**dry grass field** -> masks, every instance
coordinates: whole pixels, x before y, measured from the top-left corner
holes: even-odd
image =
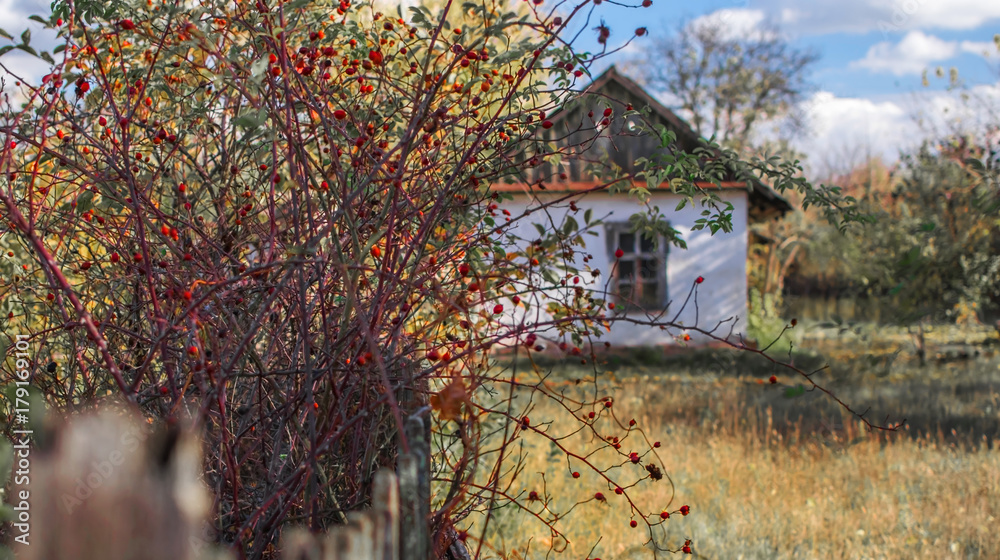
[[[942,341],[926,366],[920,367],[902,338],[894,344],[839,339],[833,342],[813,341],[825,353],[796,355],[799,365],[810,369],[826,363],[833,367],[819,375],[821,382],[860,410],[871,407],[873,418],[909,419],[904,432],[875,438],[820,393],[801,393],[796,378],[781,374],[777,385],[759,384],[773,369],[757,358],[724,351],[703,351],[644,364],[627,359],[605,364],[599,376],[614,399],[618,418],[635,418],[650,439],[663,441],[657,453],[674,483],[645,481],[631,490],[639,504],[651,512],[691,505],[690,516],[673,514],[664,526],[631,528],[628,505],[591,471],[574,480],[568,462],[544,440],[524,438],[524,468],[511,489],[538,492],[543,500],[528,505],[536,512],[547,505],[558,511],[601,490],[609,497],[606,505],[593,501],[580,505],[556,527],[567,535],[568,544],[556,538],[555,547],[565,551],[553,557],[623,559],[654,557],[644,542],[652,538],[676,548],[690,537],[695,558],[720,559],[1000,559],[1000,361],[989,346],[978,345],[974,358],[951,360],[955,352]],[[509,508],[501,512],[492,528],[507,546],[496,555],[507,558],[545,558],[552,540],[544,526],[530,515]],[[530,411],[532,422],[543,421],[554,434],[573,425],[566,412],[553,403],[535,400]],[[551,363],[541,369],[552,373],[551,383],[575,390],[577,379],[594,377],[594,371]],[[577,445],[596,448],[599,443],[577,434],[570,439]],[[616,471],[628,476],[646,473],[628,463]]]

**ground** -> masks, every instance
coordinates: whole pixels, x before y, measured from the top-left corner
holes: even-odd
[[[690,516],[672,515],[664,531],[653,529],[657,539],[679,547],[685,538],[693,539],[695,557],[745,559],[815,558],[826,559],[992,558],[1000,552],[1000,532],[994,531],[1000,512],[1000,339],[992,328],[934,327],[926,333],[927,364],[921,368],[915,352],[915,339],[907,330],[861,325],[846,327],[801,325],[803,352],[792,355],[797,366],[811,370],[830,364],[816,379],[860,411],[870,407],[873,419],[907,419],[905,431],[875,438],[822,394],[801,391],[798,380],[755,356],[717,349],[659,358],[657,353],[636,351],[602,367],[602,376],[610,382],[619,418],[634,418],[652,439],[663,440],[659,455],[677,489],[671,504],[669,484],[646,481],[635,487],[637,499],[649,508],[691,506]],[[611,494],[606,505],[591,501],[578,507],[562,528],[570,531],[566,558],[649,558],[641,543],[650,535],[644,524],[630,529],[631,515],[623,500]],[[518,481],[527,491],[544,487],[539,473],[545,473],[544,495],[559,503],[571,503],[607,487],[592,471],[572,479],[565,461],[539,445],[526,453],[524,473]],[[505,536],[509,551],[526,545],[517,535],[546,535],[535,521],[508,510],[495,528]],[[574,380],[594,375],[592,371],[552,362],[552,383],[578,388]],[[554,405],[538,403],[531,420],[551,418],[558,429],[560,412]],[[535,540],[528,557],[543,557],[546,543]],[[758,383],[777,372],[778,384]]]

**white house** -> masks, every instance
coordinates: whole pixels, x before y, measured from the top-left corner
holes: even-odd
[[[586,210],[605,223],[595,229],[598,236],[586,236],[586,249],[575,256],[577,266],[583,266],[582,255],[590,254],[589,266],[602,272],[598,277],[580,276],[582,286],[610,294],[611,301],[618,301],[615,312],[640,320],[656,316],[712,331],[723,338],[746,333],[748,225],[756,221],[771,219],[792,209],[788,202],[759,181],[750,188],[745,182],[723,181],[721,185],[702,185],[707,188],[720,189],[719,197],[732,204],[732,233],[692,230],[704,207],[688,205],[678,211],[674,211],[682,197],[666,188],[654,190],[649,204],[657,206],[687,243],[687,249],[655,243],[630,232],[627,219],[642,208],[636,200],[625,193],[591,192],[575,197],[577,222]],[[628,170],[635,160],[659,149],[657,139],[647,135],[618,136],[616,132],[630,125],[619,117],[610,124],[611,137],[594,142],[580,157],[563,159],[558,170],[542,165],[536,177],[545,177],[542,190],[533,176],[527,183],[493,184],[493,190],[511,193],[515,199],[501,204],[515,216],[544,202],[592,188],[599,183],[585,180],[581,161],[594,159],[602,149],[618,165]],[[581,130],[580,121],[589,118],[589,137],[594,137],[592,111],[597,115],[610,104],[620,116],[627,105],[652,108],[652,116],[674,131],[684,150],[692,150],[700,141],[690,126],[612,66],[581,94],[574,106],[549,117],[553,125],[547,132],[549,138],[566,138],[569,146],[581,143],[572,137]],[[688,333],[693,343],[706,341],[695,332],[671,331],[628,322],[616,322],[600,340],[619,346],[671,345]],[[512,227],[512,232],[528,240],[538,235],[530,218]],[[562,205],[545,211],[545,221],[558,225],[570,209]],[[546,317],[538,304],[530,306],[531,316],[518,315],[516,320],[543,321]],[[690,295],[700,276],[696,297]],[[614,254],[621,249],[620,259]]]

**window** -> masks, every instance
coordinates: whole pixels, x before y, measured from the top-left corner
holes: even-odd
[[[666,282],[667,244],[664,238],[653,239],[632,231],[630,224],[609,224],[607,233],[609,256],[612,263],[618,263],[613,267],[612,289],[616,304],[626,309],[639,309],[650,310],[663,309],[666,305]],[[619,248],[623,254],[618,259],[615,254]]]

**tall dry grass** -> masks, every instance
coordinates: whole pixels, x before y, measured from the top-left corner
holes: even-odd
[[[506,558],[544,558],[551,546],[564,553],[555,557],[621,559],[654,557],[645,542],[651,539],[677,549],[687,537],[694,541],[694,557],[717,559],[939,559],[1000,558],[1000,452],[992,439],[939,432],[916,436],[873,437],[860,430],[856,421],[817,403],[791,414],[780,403],[801,401],[780,398],[762,406],[754,394],[782,389],[733,378],[708,382],[635,376],[617,383],[614,393],[618,418],[634,418],[652,440],[662,440],[658,459],[674,483],[645,481],[629,491],[640,504],[675,512],[665,524],[649,528],[640,518],[638,528],[630,528],[631,515],[624,499],[610,491],[597,475],[580,467],[581,478],[571,478],[573,466],[544,442],[524,438],[524,467],[511,488],[540,492],[544,501],[528,504],[535,511],[548,506],[560,510],[601,490],[608,498],[607,505],[592,501],[577,506],[569,517],[555,525],[569,540],[552,539],[544,526],[531,516],[508,507],[495,517],[491,530],[505,544],[495,555]],[[566,413],[551,403],[535,402],[531,418],[549,422],[554,434],[574,426]],[[616,471],[637,479],[644,469],[627,462]],[[597,460],[623,462],[606,449],[597,453]],[[575,434],[578,441],[599,448],[601,443]],[[685,503],[692,507],[688,517],[675,513]],[[479,519],[474,519],[470,534],[477,535]],[[598,431],[611,433],[610,422]],[[628,439],[620,451],[628,452]]]

